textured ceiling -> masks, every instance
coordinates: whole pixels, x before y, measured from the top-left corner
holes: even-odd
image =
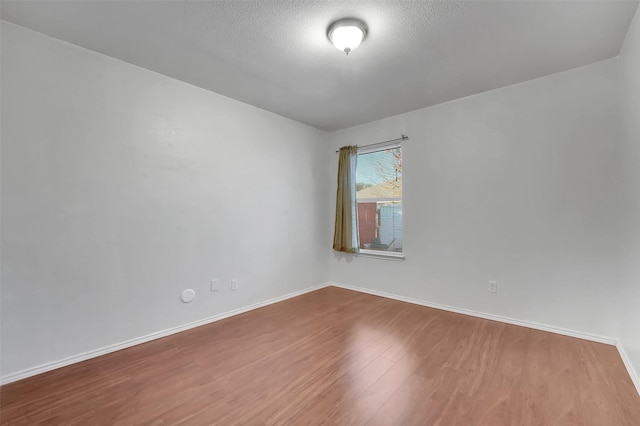
[[[202,87],[328,131],[343,128],[519,82],[616,56],[637,6],[635,1],[335,1],[53,1],[2,1],[2,19]],[[344,17],[357,17],[367,22],[370,32],[360,48],[347,57],[332,46],[326,36],[326,29],[333,20]]]

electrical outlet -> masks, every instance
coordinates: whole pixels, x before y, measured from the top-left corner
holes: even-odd
[[[211,292],[215,292],[218,291],[218,286],[219,280],[217,279],[212,279],[210,282],[210,290]]]
[[[238,290],[238,279],[232,279],[231,282],[231,290],[234,291]]]
[[[497,281],[489,281],[488,291],[493,293],[497,293]]]

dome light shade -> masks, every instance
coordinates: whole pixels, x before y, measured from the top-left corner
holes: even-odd
[[[347,55],[359,46],[367,33],[366,26],[362,21],[355,19],[343,19],[332,23],[327,32],[328,37],[337,49],[346,53]]]

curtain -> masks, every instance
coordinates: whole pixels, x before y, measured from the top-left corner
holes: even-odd
[[[345,146],[340,149],[339,154],[338,177],[336,204],[335,228],[333,246],[334,250],[349,253],[354,253],[358,251],[359,244],[358,239],[356,191],[357,146]]]

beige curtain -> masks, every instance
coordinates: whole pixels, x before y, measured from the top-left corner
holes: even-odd
[[[354,253],[358,251],[358,237],[357,216],[356,193],[356,182],[357,146],[345,146],[340,149],[339,154],[338,177],[336,204],[335,228],[333,246],[334,250],[349,253]]]

